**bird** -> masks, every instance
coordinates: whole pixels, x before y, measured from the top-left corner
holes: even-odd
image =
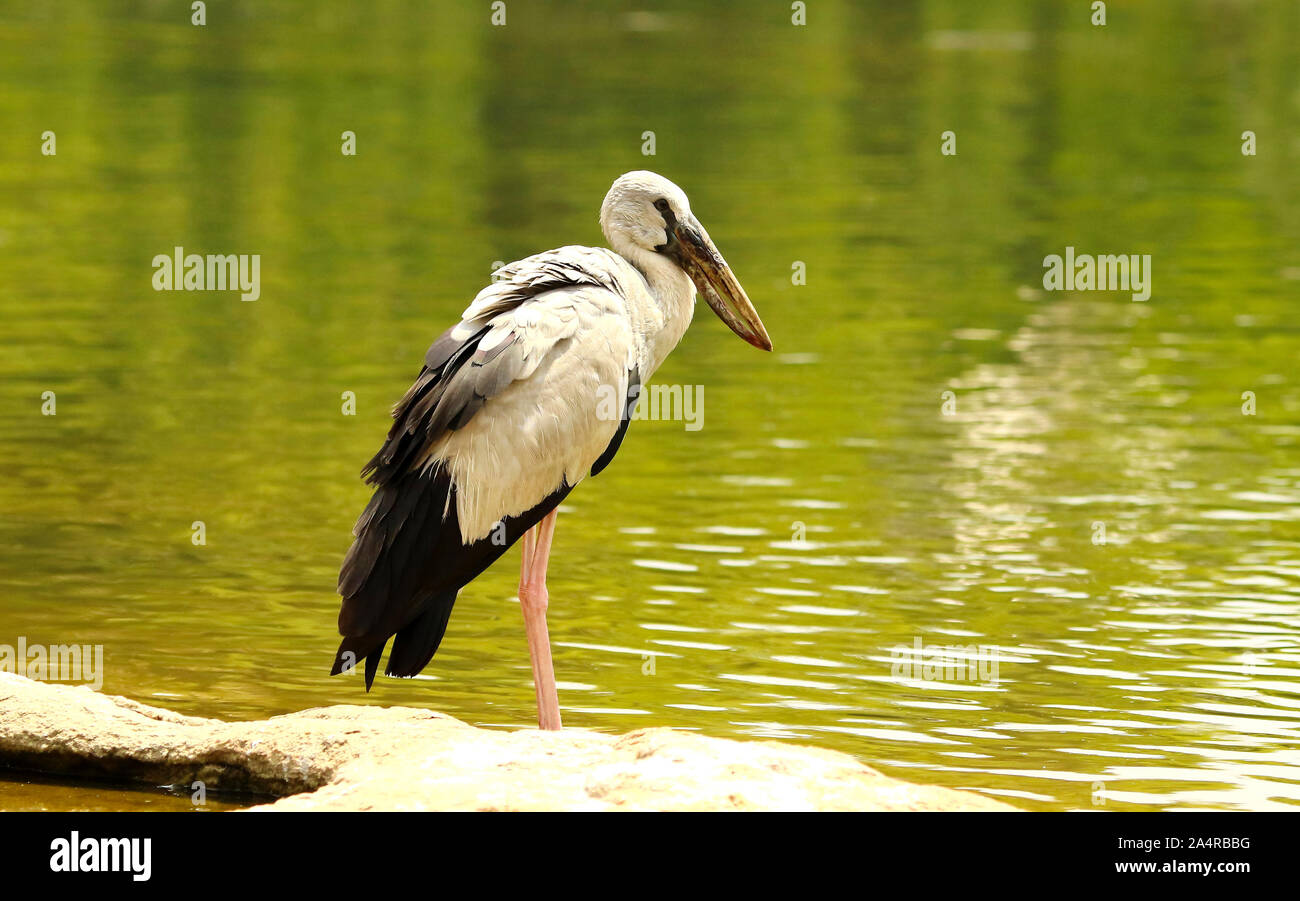
[[[541,730],[559,730],[562,725],[546,618],[549,602],[546,578],[559,505],[588,474],[596,476],[608,466],[624,440],[641,389],[684,335],[693,315],[696,291],[732,331],[757,349],[772,350],[770,337],[751,301],[677,185],[657,173],[638,169],[616,178],[602,202],[598,222],[609,247],[563,246],[501,266],[453,325],[432,342],[417,379],[393,409],[393,423],[381,448],[361,470],[374,493],[357,521],[339,575],[339,645],[330,675],[351,671],[364,659],[365,687],[369,693],[388,640],[394,641],[385,672],[392,677],[413,677],[428,665],[443,639],[458,593],[517,542],[522,545],[518,598],[524,619]]]

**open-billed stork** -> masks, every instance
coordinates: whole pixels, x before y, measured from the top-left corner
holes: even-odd
[[[558,505],[589,472],[595,476],[609,464],[624,437],[639,391],[681,339],[692,318],[696,289],[733,332],[758,348],[771,350],[770,338],[746,294],[676,185],[651,171],[633,171],[616,179],[603,201],[599,222],[611,249],[567,245],[504,266],[463,313],[461,320],[431,344],[419,377],[396,406],[386,442],[361,472],[377,489],[358,521],[340,575],[339,645],[331,674],[348,671],[364,657],[366,687],[369,691],[388,639],[395,638],[385,673],[411,677],[427,666],[443,637],[457,593],[522,537],[522,561],[518,595],[527,631],[541,729],[560,729],[561,721],[546,622],[546,575]],[[626,401],[617,415],[608,415],[610,393]]]

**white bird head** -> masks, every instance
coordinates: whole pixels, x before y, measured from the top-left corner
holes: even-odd
[[[687,196],[676,184],[655,173],[639,169],[620,176],[612,185],[603,202],[600,216],[601,228],[611,247],[625,256],[641,253],[659,254],[669,259],[685,272],[713,310],[737,335],[760,349],[772,350],[771,341],[752,303],[707,233],[691,211]]]

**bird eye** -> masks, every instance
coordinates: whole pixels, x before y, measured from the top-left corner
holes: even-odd
[[[654,205],[660,212],[666,212],[671,208],[669,203],[665,198],[661,198],[654,201]]]

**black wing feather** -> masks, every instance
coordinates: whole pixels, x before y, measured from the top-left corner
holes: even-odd
[[[342,564],[338,586],[343,599],[339,617],[340,644],[331,673],[338,674],[364,659],[368,691],[389,638],[396,636],[388,666],[389,675],[412,676],[426,666],[442,640],[458,590],[476,577],[564,499],[572,488],[564,483],[531,510],[503,521],[504,529],[466,545],[462,543],[456,510],[455,487],[443,467],[426,465],[429,452],[448,430],[463,428],[486,402],[514,381],[522,366],[518,353],[508,353],[518,336],[509,334],[488,351],[478,349],[496,315],[550,290],[582,284],[611,285],[582,269],[548,261],[522,271],[519,263],[507,273],[513,280],[493,300],[489,314],[446,331],[429,346],[420,374],[393,411],[394,422],[382,447],[361,471],[364,478],[377,489],[354,526],[355,539]],[[625,420],[599,468],[607,464],[627,426]]]
[[[600,474],[612,461],[620,447],[629,426],[635,406],[639,397],[641,386],[639,372],[635,367],[628,372],[628,386],[627,395],[620,414],[620,424],[610,443],[591,467],[591,475],[595,476]]]

